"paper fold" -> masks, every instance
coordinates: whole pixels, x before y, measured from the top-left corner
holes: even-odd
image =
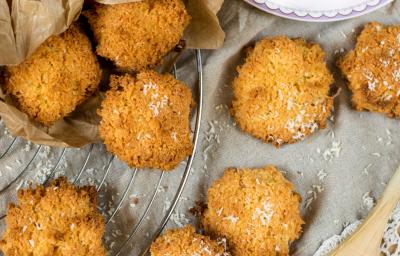
[[[49,37],[63,32],[80,16],[84,0],[42,0],[38,1],[26,0],[13,0],[11,9],[6,0],[0,0],[0,66],[9,65],[17,65],[27,58]],[[99,120],[96,111],[101,103],[101,97],[97,95],[90,98],[72,113],[63,119],[58,121],[51,127],[44,127],[29,119],[27,115],[20,111],[12,100],[4,94],[0,87],[0,116],[11,134],[22,137],[37,144],[64,147],[79,147],[100,141],[97,131]],[[225,36],[216,15],[224,0],[188,0],[184,3],[193,19],[183,35],[187,47],[194,48],[216,49],[222,46]],[[97,2],[105,4],[116,4],[137,1],[135,0],[98,0]]]

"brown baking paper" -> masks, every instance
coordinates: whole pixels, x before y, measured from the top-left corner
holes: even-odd
[[[11,6],[8,5],[7,0],[0,0],[0,65],[16,65],[20,63],[33,53],[46,39],[52,35],[60,34],[66,30],[73,21],[77,19],[81,11],[84,0],[42,0],[38,1],[26,0],[12,0]]]
[[[7,128],[12,135],[22,137],[34,143],[52,146],[63,147],[81,147],[87,144],[99,142],[98,129],[99,118],[96,113],[96,109],[100,106],[101,100],[101,95],[95,95],[79,106],[78,106],[76,110],[66,117],[58,121],[52,127],[45,127],[29,119],[27,115],[16,108],[14,103],[7,95],[0,100],[0,115]]]
[[[6,0],[0,0],[0,65],[16,65],[30,56],[39,45],[52,35],[60,34],[68,28],[71,23],[79,17],[84,0],[44,0],[40,1],[14,0],[10,10]],[[34,143],[62,147],[81,147],[87,144],[99,142],[98,131],[99,118],[96,113],[96,109],[100,106],[101,99],[99,95],[92,97],[68,116],[58,121],[52,127],[45,127],[29,119],[27,115],[16,108],[15,104],[10,97],[5,96],[0,88],[0,115],[11,135],[22,137]],[[185,32],[184,38],[186,42],[186,46],[192,48],[204,48],[211,49],[221,47],[225,36],[220,26],[216,15],[224,0],[213,1],[209,0],[189,0],[184,3],[193,19]],[[114,4],[132,2],[137,0],[98,0],[99,3],[108,4]]]
[[[39,1],[21,0],[8,1],[10,5],[4,0],[0,0],[0,65],[17,65],[30,56],[48,37],[62,33],[79,17],[83,4],[84,0],[43,0]],[[99,141],[97,133],[98,116],[95,113],[95,109],[100,105],[100,96],[95,96],[80,106],[72,113],[67,117],[57,122],[52,126],[48,128],[40,125],[29,119],[27,115],[16,108],[14,102],[0,90],[0,116],[11,134],[15,136],[19,136],[38,144],[65,147],[80,147],[86,144]]]

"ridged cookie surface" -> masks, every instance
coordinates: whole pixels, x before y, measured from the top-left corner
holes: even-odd
[[[360,111],[367,110],[384,114],[390,117],[400,118],[400,34],[400,25],[394,26],[387,26],[377,23],[368,23],[365,27],[357,39],[357,43],[355,49],[351,51],[342,59],[337,63],[348,81],[348,86],[352,93],[352,101],[355,108]]]
[[[294,192],[294,187],[273,165],[258,169],[227,169],[222,177],[211,186],[208,192],[208,207],[202,216],[202,223],[207,234],[214,238],[220,237],[226,238],[229,250],[235,256],[264,256],[289,255],[289,244],[300,236],[303,221],[300,215],[300,196]]]
[[[238,76],[233,83],[234,96],[231,113],[242,130],[266,142],[279,146],[285,143],[293,143],[303,139],[308,135],[320,128],[324,128],[333,107],[333,98],[329,96],[330,86],[333,82],[333,78],[324,61],[324,53],[319,45],[306,43],[303,39],[290,39],[286,37],[267,38],[260,41],[250,51],[243,65],[238,68]]]
[[[135,77],[130,75],[116,76],[111,77],[111,90],[107,92],[99,113],[102,118],[99,129],[100,133],[108,150],[132,167],[145,168],[154,168],[166,170],[172,170],[192,152],[192,144],[190,136],[190,128],[189,119],[192,102],[191,90],[184,84],[168,74],[161,75],[154,71],[144,71]]]
[[[194,227],[187,225],[186,227],[179,229],[173,230],[169,230],[163,235],[156,239],[151,246],[150,253],[151,251],[151,256],[193,256],[191,255],[200,256],[229,256],[230,254],[225,251],[224,245],[213,240],[206,236],[201,235],[196,233]]]
[[[138,71],[153,67],[159,64],[164,56],[178,44],[183,35],[184,30],[190,21],[190,17],[187,12],[182,0],[145,0],[137,2],[121,4],[107,5],[97,4],[95,9],[85,13],[88,19],[98,44],[96,51],[99,55],[109,59],[122,69],[130,69]]]
[[[4,88],[6,93],[11,95],[16,102],[19,109],[27,114],[31,118],[44,125],[49,126],[73,111],[76,107],[96,91],[100,82],[101,76],[101,71],[90,42],[86,35],[79,30],[77,26],[72,25],[67,31],[60,35],[51,37],[46,41],[34,52],[32,56],[17,66],[13,67],[7,67],[6,71]]]
[[[18,190],[18,205],[11,204],[8,209],[6,220],[7,229],[0,242],[0,248],[6,256],[28,256],[32,255],[53,256],[76,255],[76,256],[99,255],[107,255],[102,243],[102,238],[105,227],[103,218],[96,208],[97,193],[95,187],[87,187],[77,188],[67,182],[63,177],[54,181],[47,187],[39,186],[34,189],[22,190]]]

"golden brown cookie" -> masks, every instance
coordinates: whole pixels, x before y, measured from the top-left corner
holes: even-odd
[[[49,126],[70,113],[81,103],[97,90],[101,77],[101,71],[95,55],[92,50],[91,44],[87,36],[80,31],[77,26],[73,25],[63,34],[51,37],[46,41],[34,52],[32,56],[17,66],[6,68],[5,83],[3,88],[7,94],[10,94],[15,101],[19,109],[27,114],[29,118],[33,119],[44,125]]]
[[[6,256],[20,256],[39,255],[48,256],[52,255],[56,256],[67,255],[85,256],[90,255],[107,255],[102,243],[102,238],[105,226],[104,221],[100,213],[98,213],[96,206],[97,195],[95,187],[87,187],[77,188],[67,182],[63,177],[54,181],[48,187],[38,186],[34,189],[22,190],[18,190],[18,205],[10,204],[8,210],[6,220],[7,228],[0,242],[0,248]]]
[[[102,118],[99,129],[100,133],[108,150],[132,167],[145,168],[156,168],[166,170],[170,170],[174,168],[191,153],[193,148],[190,136],[190,128],[189,119],[192,101],[191,90],[184,84],[169,74],[161,75],[154,71],[145,71],[134,77],[130,75],[118,76],[112,76],[110,84],[111,88],[102,104],[99,114]]]
[[[365,27],[357,39],[357,43],[355,49],[349,52],[343,59],[339,60],[338,65],[341,70],[348,81],[348,86],[352,93],[352,102],[355,108],[360,111],[366,110],[385,114],[390,117],[400,118],[400,29],[400,25],[394,26],[387,26],[377,23],[368,23]]]
[[[207,234],[213,237],[226,237],[228,246],[233,256],[265,256],[288,255],[290,242],[298,238],[301,232],[301,225],[304,223],[300,215],[300,196],[293,191],[294,187],[274,166],[269,166],[259,169],[227,169],[222,177],[214,183],[208,191],[208,207],[203,214],[202,223]]]
[[[190,256],[194,255],[197,256],[227,256],[231,255],[225,249],[223,244],[222,244],[210,239],[209,237],[198,234],[196,234],[193,226],[187,225],[186,227],[179,229],[173,230],[169,230],[163,235],[155,240],[151,246],[150,253],[151,251],[151,256]]]
[[[119,67],[125,69],[131,69],[138,71],[153,67],[159,64],[164,56],[178,44],[183,35],[184,30],[190,21],[190,17],[186,10],[182,0],[145,0],[137,2],[123,4],[107,5],[96,5],[94,10],[90,11],[85,14],[88,18],[98,44],[96,49],[97,54],[111,60]]]
[[[267,38],[260,41],[250,51],[243,65],[238,68],[238,76],[233,83],[234,97],[231,112],[241,129],[255,137],[278,146],[285,143],[295,143],[316,130],[324,127],[333,107],[333,98],[329,96],[330,86],[333,82],[333,78],[324,61],[324,53],[319,45],[306,43],[303,39],[291,39],[283,37]]]

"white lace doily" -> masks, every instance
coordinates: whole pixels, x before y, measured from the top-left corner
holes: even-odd
[[[385,234],[381,248],[381,252],[386,256],[396,256],[400,255],[400,204],[398,204],[394,212],[389,221],[389,223],[385,232]]]
[[[387,227],[382,241],[381,250],[382,256],[400,256],[400,202],[395,209],[390,219]],[[354,232],[361,223],[361,221],[356,221],[346,226],[340,235],[335,235],[324,241],[314,255],[315,256],[327,256],[333,250],[350,235]]]

